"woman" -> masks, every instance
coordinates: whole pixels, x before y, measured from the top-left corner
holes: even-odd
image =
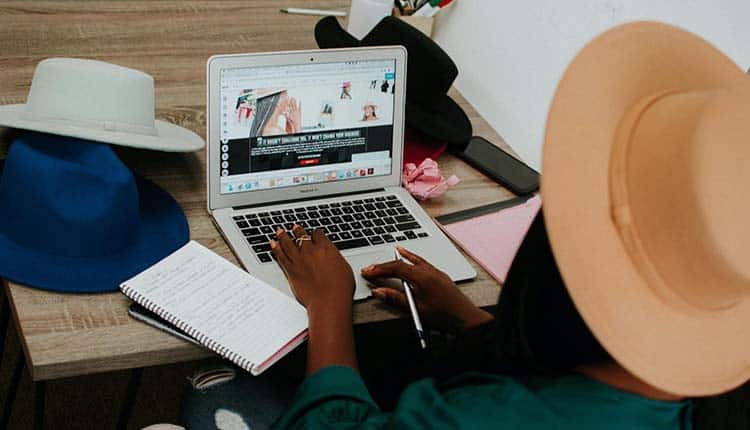
[[[587,45],[566,71],[551,106],[544,149],[543,212],[535,220],[514,261],[497,305],[496,318],[472,304],[447,276],[416,255],[402,249],[401,254],[411,263],[391,262],[365,268],[361,274],[375,283],[394,277],[411,281],[420,312],[429,326],[453,332],[460,342],[447,366],[427,372],[431,377],[406,386],[392,412],[383,412],[372,399],[357,372],[352,326],[353,271],[321,231],[309,233],[295,226],[296,244],[282,231],[270,245],[296,296],[309,312],[307,377],[275,425],[277,429],[355,428],[578,429],[750,429],[750,286],[747,268],[750,246],[746,221],[750,200],[726,191],[728,185],[746,183],[750,150],[744,139],[750,132],[750,81],[729,59],[704,41],[682,30],[656,23],[633,23],[611,30]],[[404,294],[388,288],[375,288],[372,295],[388,303],[404,306]]]

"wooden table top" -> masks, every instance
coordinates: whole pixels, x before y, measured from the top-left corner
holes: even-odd
[[[156,117],[192,130],[205,138],[205,64],[208,57],[217,54],[316,48],[312,30],[319,17],[282,14],[276,0],[213,2],[152,1],[148,2],[71,1],[3,2],[0,6],[0,104],[24,103],[36,63],[47,57],[62,56],[98,59],[145,71],[156,79]],[[5,283],[33,379],[42,380],[205,358],[211,353],[130,318],[127,314],[128,300],[120,293],[88,295],[53,293]],[[210,220],[206,208],[205,153],[171,154],[118,148],[118,153],[132,170],[153,180],[171,193],[183,207],[189,221],[191,237],[238,265],[238,262]],[[430,215],[435,216],[509,198],[512,194],[466,164],[449,155],[443,155],[439,160],[446,173],[457,175],[462,181],[440,199],[423,204]],[[474,281],[463,283],[459,286],[478,306],[495,305],[501,286],[470,259],[479,273]],[[402,313],[384,307],[372,299],[355,304],[355,323],[375,322],[402,317]],[[464,109],[471,119],[475,133],[507,148],[504,142],[456,91],[449,93]],[[349,0],[286,0],[283,6],[348,10]],[[4,158],[9,138],[7,131],[0,139],[0,158]]]

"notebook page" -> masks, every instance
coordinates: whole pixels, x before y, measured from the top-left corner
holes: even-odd
[[[522,204],[465,220],[443,225],[438,223],[445,233],[490,274],[494,278],[500,282],[504,283],[515,256],[541,206],[541,200],[540,196],[534,196]]]
[[[152,267],[124,283],[121,287],[125,293],[134,292],[153,305],[165,319],[173,319],[176,325],[184,325],[207,339],[195,336],[203,344],[209,346],[210,341],[253,364],[264,362],[307,328],[307,315],[305,309],[293,299],[245,272],[218,255],[193,240],[183,247]]]

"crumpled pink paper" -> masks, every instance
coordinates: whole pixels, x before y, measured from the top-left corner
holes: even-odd
[[[458,184],[459,180],[454,174],[446,179],[441,174],[437,162],[429,158],[425,158],[418,166],[412,163],[404,164],[403,185],[413,196],[419,200],[424,200],[440,196],[446,192],[449,187]]]

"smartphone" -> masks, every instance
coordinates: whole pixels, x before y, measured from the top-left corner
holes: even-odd
[[[538,190],[540,179],[539,173],[503,150],[480,136],[473,136],[465,149],[456,155],[477,169],[481,171],[513,192],[517,195],[526,195]]]
[[[148,310],[144,307],[134,302],[129,305],[128,314],[132,317],[143,322],[177,337],[197,345],[201,345],[197,341],[172,324],[164,320],[156,314]]]

